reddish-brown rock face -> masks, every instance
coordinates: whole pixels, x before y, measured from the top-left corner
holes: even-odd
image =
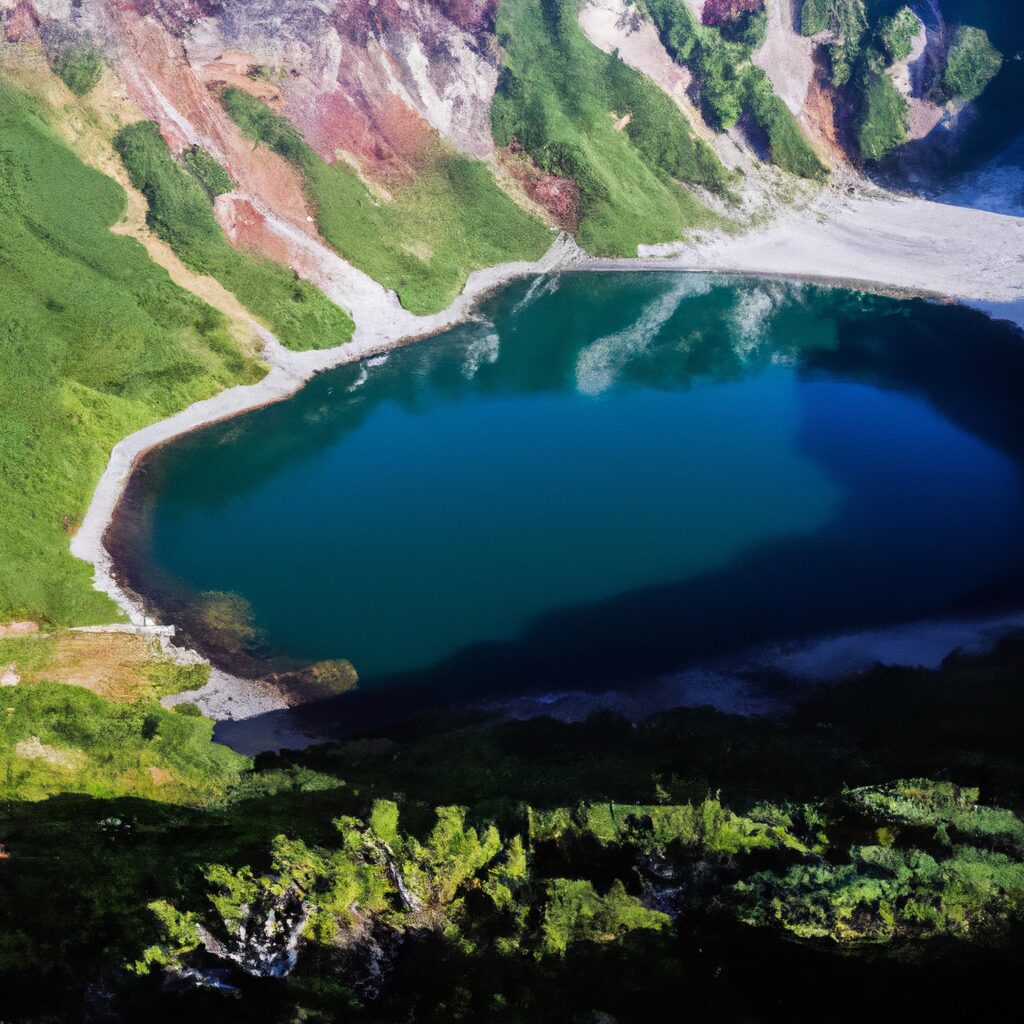
[[[10,43],[25,42],[35,38],[39,24],[39,20],[33,7],[29,0],[21,0],[7,15],[3,23],[4,38]]]
[[[578,194],[573,182],[543,174],[523,154],[496,153],[490,129],[490,108],[497,81],[497,44],[492,31],[497,0],[211,0],[0,0],[3,29],[10,38],[36,37],[35,26],[68,27],[89,35],[105,50],[123,86],[144,115],[156,121],[173,151],[198,143],[215,155],[238,185],[237,192],[217,203],[217,215],[232,241],[309,272],[323,248],[299,173],[282,158],[244,137],[220,105],[219,94],[226,84],[244,88],[290,119],[325,160],[353,163],[367,180],[389,192],[409,182],[433,160],[442,144],[473,158],[504,161],[523,193],[551,212],[560,225],[575,226]]]

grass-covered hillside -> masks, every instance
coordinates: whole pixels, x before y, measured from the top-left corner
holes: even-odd
[[[208,722],[150,704],[152,689],[186,682],[137,662],[138,699],[105,697],[63,683],[77,642],[62,636],[0,645],[0,659],[15,659],[25,679],[0,730],[0,975],[8,1020],[287,1022],[651,1021],[679,1004],[708,1021],[789,1021],[800,1006],[819,1006],[828,1021],[862,1021],[859,1000],[834,1001],[836,991],[869,991],[901,1019],[949,1020],[1009,994],[1020,969],[1024,894],[1024,771],[1019,748],[1021,640],[983,658],[952,657],[941,671],[883,669],[811,692],[783,719],[741,718],[704,708],[672,710],[635,724],[603,712],[579,723],[434,717],[299,754],[265,755],[252,766],[210,746]],[[56,758],[83,766],[79,785]]]
[[[149,206],[148,223],[194,271],[215,277],[274,332],[286,346],[298,350],[333,347],[350,340],[353,329],[351,318],[314,286],[297,278],[291,270],[260,256],[235,249],[228,242],[214,216],[213,199],[233,187],[229,177],[212,156],[198,147],[187,151],[182,164],[173,159],[155,123],[145,120],[122,128],[113,141],[134,185],[145,195]]]
[[[346,162],[326,163],[290,122],[241,89],[229,88],[222,93],[223,106],[247,136],[275,151],[300,169],[321,235],[345,258],[387,287],[395,290],[406,308],[421,315],[445,308],[460,293],[471,271],[505,261],[538,259],[553,240],[551,231],[502,192],[485,165],[448,151],[440,143],[423,158],[413,181],[404,186],[391,188],[389,196],[375,194]]]
[[[634,256],[638,244],[678,240],[693,228],[711,225],[715,219],[685,182],[721,193],[727,190],[727,173],[707,144],[693,136],[682,113],[658,87],[612,55],[606,55],[588,41],[577,24],[577,0],[504,0],[498,10],[496,28],[503,51],[501,76],[491,112],[496,143],[503,146],[515,140],[547,172],[574,179],[580,187],[579,243],[588,251],[600,255]]]
[[[0,81],[0,510],[0,620],[38,618],[64,624],[108,621],[118,613],[109,599],[91,589],[91,567],[68,554],[69,537],[85,510],[112,446],[122,437],[228,385],[257,379],[263,371],[236,346],[223,315],[174,285],[137,242],[110,232],[125,210],[125,193],[114,181],[84,165],[47,124],[43,112],[24,91]]]

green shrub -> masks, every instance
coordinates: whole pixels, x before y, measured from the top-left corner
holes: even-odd
[[[825,863],[795,865],[783,875],[763,872],[736,886],[749,903],[745,919],[752,924],[777,925],[803,938],[828,938],[839,942],[886,941],[907,937],[968,936],[973,932],[1000,928],[1024,909],[1024,865],[1005,856],[971,848],[958,848],[950,858],[939,861],[921,850],[901,850],[891,846],[869,846],[851,849],[850,862],[836,867]]]
[[[645,8],[652,19],[667,50],[677,62],[689,65],[698,82],[705,115],[713,127],[724,130],[734,126],[745,113],[766,134],[770,160],[785,171],[815,180],[822,180],[827,173],[786,105],[775,93],[765,73],[750,62],[748,48],[726,41],[717,29],[699,26],[686,6],[673,0],[645,0]]]
[[[747,69],[745,81],[745,105],[752,118],[767,135],[770,159],[782,169],[805,178],[821,181],[827,176],[827,170],[818,158],[796,120],[784,102],[774,91],[764,71],[752,65]]]
[[[539,258],[551,242],[551,234],[540,221],[521,209],[499,188],[485,164],[454,154],[438,143],[430,157],[423,160],[412,183],[394,190],[392,199],[382,199],[372,193],[356,172],[344,162],[326,163],[291,123],[242,90],[230,87],[221,93],[224,107],[246,135],[272,149],[299,169],[322,236],[343,256],[383,285],[396,291],[407,309],[424,315],[446,307],[460,293],[471,270],[511,260]]]
[[[891,65],[904,60],[911,54],[914,40],[920,31],[921,23],[915,13],[908,7],[902,7],[897,13],[880,21],[877,30],[878,38]]]
[[[544,911],[541,951],[545,954],[564,954],[574,944],[584,942],[603,944],[619,940],[630,932],[637,930],[661,931],[672,924],[667,914],[645,908],[639,899],[627,893],[621,881],[616,880],[605,896],[598,895],[590,881],[582,880],[556,879],[548,884],[548,901]]]
[[[1003,55],[993,47],[986,32],[979,28],[962,26],[957,29],[947,55],[947,62],[943,77],[943,87],[948,98],[971,100],[980,96],[990,82],[1000,71],[1003,61]]]
[[[94,45],[84,40],[64,40],[56,46],[50,54],[51,66],[53,70],[76,96],[82,97],[88,94],[98,83],[102,75],[104,64],[102,56]]]
[[[193,145],[185,150],[182,155],[182,160],[185,167],[202,186],[211,199],[233,190],[235,184],[225,170],[213,156],[199,146]]]
[[[856,126],[856,135],[860,157],[865,161],[880,161],[906,141],[909,112],[907,100],[896,88],[888,73],[876,63],[865,68],[862,86],[861,109]]]
[[[801,33],[806,36],[811,36],[827,30],[829,26],[829,13],[830,5],[829,0],[804,0],[801,10]]]
[[[285,118],[277,114],[266,105],[243,90],[235,87],[228,87],[221,92],[221,100],[223,107],[243,132],[250,138],[263,143],[294,165],[303,168],[316,160],[317,154],[303,139],[297,128]]]
[[[851,78],[854,65],[862,50],[862,42],[868,26],[868,18],[864,0],[804,0],[801,16],[801,30],[804,35],[814,35],[829,30],[834,36],[834,40],[829,46],[832,82],[837,87],[846,84]]]
[[[235,250],[227,241],[214,215],[210,197],[229,179],[213,158],[201,151],[191,151],[186,160],[193,176],[172,158],[155,122],[143,121],[122,128],[113,140],[134,185],[146,196],[148,207],[147,222],[160,237],[167,241],[184,262],[197,271],[215,277],[255,315],[265,321],[285,345],[296,350],[333,347],[351,339],[353,329],[352,319],[311,284],[298,279],[292,271],[260,256]]]

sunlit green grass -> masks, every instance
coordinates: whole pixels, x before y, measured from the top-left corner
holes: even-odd
[[[218,797],[238,780],[250,761],[211,741],[213,723],[208,719],[167,710],[151,699],[122,704],[112,703],[81,687],[45,682],[5,690],[0,715],[0,795],[4,799],[36,800],[64,791],[105,798],[130,795],[165,801],[199,804]]]
[[[351,339],[353,328],[351,318],[313,285],[297,278],[291,270],[260,256],[235,249],[228,242],[215,218],[210,194],[225,191],[226,175],[213,158],[201,150],[190,151],[186,162],[192,173],[173,159],[155,123],[143,120],[123,128],[113,139],[134,185],[146,196],[149,206],[148,223],[193,270],[216,278],[272,330],[286,346],[298,350],[335,347]]]
[[[91,587],[92,568],[69,555],[69,534],[84,512],[113,445],[122,437],[228,385],[258,379],[262,370],[238,349],[221,314],[173,284],[138,243],[108,230],[125,213],[125,195],[116,182],[85,166],[49,127],[26,93],[0,82],[0,620],[32,616],[62,623],[95,623],[116,617],[115,605]]]
[[[514,137],[544,169],[576,179],[581,189],[580,245],[596,255],[635,256],[637,244],[677,241],[693,228],[713,225],[716,220],[707,207],[678,181],[690,182],[724,192],[728,174],[706,144],[692,136],[681,112],[651,81],[591,44],[578,27],[576,0],[504,0],[498,11],[497,32],[503,47],[503,67],[491,114],[497,143],[504,146]],[[631,117],[622,130],[617,130],[616,121],[627,114]]]

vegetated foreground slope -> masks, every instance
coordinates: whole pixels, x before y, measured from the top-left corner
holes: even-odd
[[[230,337],[224,316],[174,285],[137,242],[109,232],[126,207],[124,193],[116,183],[84,165],[46,124],[41,111],[24,92],[0,81],[0,407],[2,414],[0,449],[0,622],[17,617],[39,617],[59,623],[107,622],[118,613],[108,598],[91,589],[91,568],[68,554],[68,537],[85,510],[111,448],[122,436],[230,385],[257,379],[262,373]]]
[[[810,694],[783,720],[741,718],[707,709],[677,709],[635,724],[605,712],[580,723],[425,720],[358,740],[260,759],[252,771],[228,754],[215,763],[203,720],[141,704],[116,704],[45,678],[57,669],[57,643],[32,655],[33,639],[0,643],[0,657],[15,659],[26,680],[15,712],[41,723],[34,739],[0,718],[0,839],[3,843],[0,962],[8,1020],[78,1021],[86,1010],[105,1020],[295,1021],[559,1021],[600,1013],[622,1022],[649,1021],[673,1006],[680,991],[708,1020],[786,1020],[807,1002],[828,1004],[830,1021],[859,1021],[863,1006],[832,1002],[835,992],[867,987],[888,1006],[949,1020],[986,994],[1005,999],[1022,964],[1018,939],[1024,910],[1024,770],[1019,749],[1021,639],[990,656],[951,658],[939,672],[883,668]],[[56,758],[90,758],[80,795],[40,801],[74,777]],[[204,770],[212,783],[205,792],[186,783]]]

